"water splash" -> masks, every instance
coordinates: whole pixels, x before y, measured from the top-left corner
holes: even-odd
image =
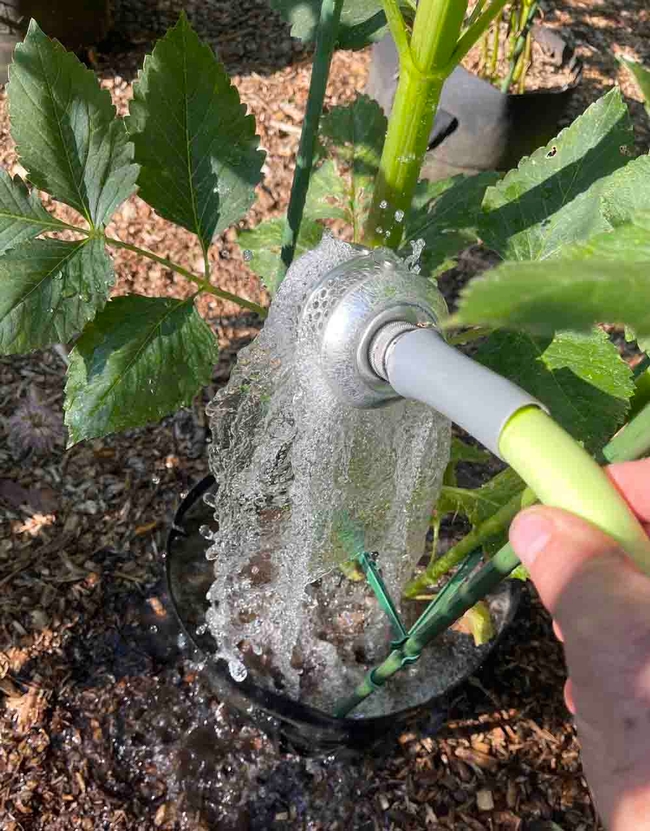
[[[327,235],[317,249],[305,255],[290,269],[275,300],[262,333],[252,345],[241,351],[228,386],[207,407],[213,438],[210,448],[210,467],[219,485],[214,514],[220,528],[206,554],[215,563],[215,580],[208,597],[211,604],[206,619],[219,647],[219,654],[234,665],[238,663],[287,694],[326,708],[361,679],[370,663],[384,657],[391,634],[365,583],[345,578],[337,566],[349,559],[349,546],[339,532],[342,513],[364,530],[364,546],[380,552],[380,565],[388,588],[395,598],[423,552],[431,509],[437,497],[449,450],[449,424],[442,416],[415,402],[399,401],[378,410],[357,410],[342,404],[332,393],[312,355],[320,320],[303,320],[300,314],[313,285],[333,267],[358,255],[358,249]],[[328,283],[324,283],[323,307],[327,304]]]
[[[410,243],[412,249],[412,253],[406,257],[404,261],[407,268],[414,274],[420,274],[421,268],[419,262],[420,258],[425,247],[425,240],[421,239],[413,240]]]

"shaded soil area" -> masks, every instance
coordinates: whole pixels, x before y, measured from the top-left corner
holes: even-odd
[[[212,381],[190,407],[154,426],[84,443],[65,453],[61,415],[66,355],[60,349],[0,361],[0,830],[7,831],[202,829],[401,829],[448,828],[457,831],[554,831],[585,831],[599,827],[580,768],[578,742],[562,700],[563,656],[533,590],[526,588],[517,621],[483,669],[448,701],[449,710],[388,739],[381,750],[360,758],[305,759],[294,755],[256,727],[242,723],[202,685],[199,669],[183,657],[174,622],[166,610],[162,580],[164,539],[180,497],[207,471],[205,405],[227,378],[235,353],[257,333],[260,321],[230,303],[204,297],[198,307],[217,333],[223,351]],[[200,33],[216,47],[256,120],[267,160],[258,200],[243,225],[280,213],[286,205],[309,80],[308,50],[292,41],[286,28],[261,0],[233,4],[227,0],[115,0],[111,35],[85,55],[124,112],[136,68],[153,43],[184,7]],[[650,15],[644,2],[565,0],[547,8],[546,23],[567,33],[583,63],[583,84],[571,103],[573,117],[615,81],[620,82],[638,128],[639,147],[648,147],[648,131],[638,92],[613,58],[618,51],[650,63]],[[136,196],[121,206],[109,232],[200,271],[200,251],[191,235],[164,222]],[[117,292],[186,297],[191,288],[181,277],[123,251],[116,256]],[[210,251],[215,284],[259,302],[268,300],[228,231]],[[335,55],[327,106],[352,99],[366,81],[369,53]],[[451,299],[461,279],[485,266],[489,259],[474,249],[464,253],[459,269],[442,280]],[[0,160],[13,174],[22,172],[10,140],[4,94],[0,95]]]

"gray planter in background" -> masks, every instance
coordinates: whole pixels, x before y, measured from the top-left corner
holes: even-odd
[[[580,77],[580,66],[573,62],[575,80],[572,85],[555,90],[544,90],[521,94],[505,94],[488,82],[477,77],[461,67],[457,67],[445,83],[429,143],[429,149],[422,171],[423,178],[440,179],[459,173],[470,174],[486,170],[507,170],[515,166],[521,158],[547,143],[557,132],[558,126]],[[388,37],[374,45],[367,89],[367,93],[378,101],[386,114],[390,113],[397,84],[398,70],[397,53],[392,39]],[[538,31],[535,36],[539,39],[543,36]],[[566,61],[566,54],[559,59]]]

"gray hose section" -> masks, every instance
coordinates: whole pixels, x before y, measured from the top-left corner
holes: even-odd
[[[477,439],[488,449],[500,458],[499,439],[504,426],[517,411],[531,405],[546,409],[543,404],[516,385],[448,345],[433,329],[418,329],[401,335],[390,344],[385,359],[388,381],[395,391],[403,397],[417,400],[427,404],[446,416]]]

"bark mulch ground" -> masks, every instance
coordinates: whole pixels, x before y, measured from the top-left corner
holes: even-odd
[[[483,669],[454,695],[442,729],[439,714],[405,732],[379,752],[358,759],[305,759],[286,753],[256,728],[243,724],[205,689],[195,667],[181,658],[175,626],[165,608],[161,578],[165,535],[181,495],[207,471],[205,404],[227,379],[235,353],[256,334],[260,321],[231,304],[208,298],[199,307],[217,332],[223,352],[211,385],[186,409],[154,426],[82,444],[65,453],[61,414],[66,352],[54,350],[0,360],[0,767],[0,827],[1,831],[76,829],[368,829],[454,829],[458,831],[585,831],[599,827],[580,768],[578,742],[562,700],[564,672],[561,650],[533,590],[525,587],[518,619]],[[285,208],[309,79],[308,50],[292,41],[285,26],[258,0],[233,4],[228,0],[116,0],[110,37],[86,56],[123,111],[142,56],[184,7],[201,34],[215,46],[254,116],[268,157],[258,200],[244,224],[253,225]],[[638,94],[613,58],[617,51],[650,61],[650,19],[645,2],[565,0],[547,8],[547,23],[567,33],[584,64],[584,82],[572,104],[577,113],[615,81],[620,81],[646,148],[648,139]],[[193,268],[200,252],[190,235],[163,222],[137,197],[122,205],[110,232]],[[122,251],[116,257],[117,293],[187,295],[184,279]],[[215,283],[263,303],[266,295],[246,266],[230,231],[212,249]],[[341,52],[334,59],[327,106],[352,99],[365,82],[370,55]],[[0,161],[13,173],[21,171],[9,136],[4,95],[0,99]],[[471,271],[472,251],[465,255],[460,268]]]

